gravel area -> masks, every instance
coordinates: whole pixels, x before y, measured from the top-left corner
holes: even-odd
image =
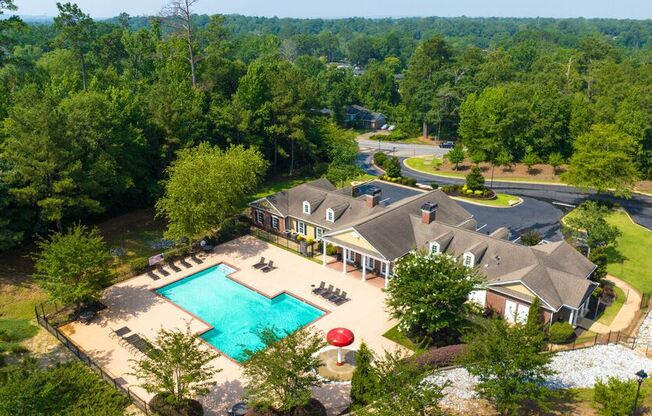
[[[638,339],[639,344],[648,346],[652,346],[652,313],[648,313],[645,318],[640,327],[638,333],[639,341]]]
[[[551,362],[550,367],[558,373],[549,379],[550,387],[555,389],[578,388],[588,388],[593,387],[597,379],[612,376],[622,379],[634,378],[634,373],[643,368],[648,373],[652,372],[652,360],[634,351],[619,345],[601,345],[588,348],[556,353]],[[431,375],[427,380],[441,386],[447,384],[443,391],[445,397],[442,401],[443,406],[455,408],[460,408],[467,401],[477,397],[474,389],[478,380],[462,368],[454,368]]]

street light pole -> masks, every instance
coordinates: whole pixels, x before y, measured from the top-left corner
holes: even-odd
[[[641,386],[644,380],[648,377],[647,373],[643,370],[639,370],[636,374],[638,386],[637,387],[637,391],[635,396],[635,400],[633,406],[631,414],[633,416],[635,416],[637,409],[637,404],[640,393]]]

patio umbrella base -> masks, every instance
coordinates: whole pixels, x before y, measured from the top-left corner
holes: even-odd
[[[342,349],[342,354],[344,358],[344,362],[339,366],[337,361],[338,357],[337,347],[336,348],[323,351],[319,356],[323,363],[323,365],[318,369],[318,373],[323,377],[335,381],[350,381],[352,377],[355,366],[355,351],[347,349]]]

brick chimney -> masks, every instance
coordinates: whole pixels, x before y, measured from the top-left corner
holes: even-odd
[[[380,201],[381,197],[381,188],[374,186],[369,186],[365,192],[366,207],[372,208],[378,205]]]
[[[425,202],[421,207],[421,218],[423,224],[429,224],[436,219],[436,213],[438,206],[436,203],[430,202]]]

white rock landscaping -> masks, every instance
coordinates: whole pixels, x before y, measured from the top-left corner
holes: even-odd
[[[642,369],[652,374],[652,360],[631,349],[618,345],[600,345],[593,347],[556,353],[551,361],[550,368],[557,373],[549,379],[550,387],[554,389],[579,388],[592,388],[598,379],[606,379],[611,376],[621,379],[633,379],[636,372]],[[478,380],[461,367],[455,369],[445,370],[428,377],[428,381],[441,386],[450,383],[442,390],[445,396],[442,405],[455,407],[461,401],[472,399],[477,397],[474,390]]]

